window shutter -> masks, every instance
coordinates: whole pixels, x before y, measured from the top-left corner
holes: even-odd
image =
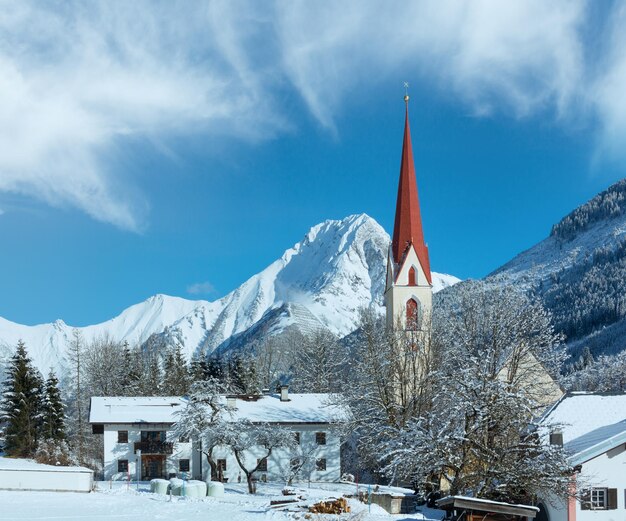
[[[610,510],[617,509],[617,489],[613,488],[609,488],[608,491],[608,504],[607,508]]]
[[[581,497],[581,510],[590,510],[591,508],[590,502],[591,498],[590,489],[585,489]]]

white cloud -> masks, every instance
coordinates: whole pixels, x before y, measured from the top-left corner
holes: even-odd
[[[519,117],[546,111],[564,120],[581,113],[596,115],[603,130],[603,141],[610,149],[624,149],[626,118],[622,94],[626,89],[625,7],[616,5],[605,58],[597,70],[589,66],[597,57],[586,48],[587,6],[585,0],[555,1],[446,0],[411,2],[346,1],[342,2],[176,2],[70,2],[65,4],[0,1],[0,191],[18,193],[59,206],[73,206],[98,219],[132,231],[144,227],[149,204],[127,173],[124,145],[129,138],[149,140],[157,151],[169,150],[169,137],[197,133],[230,135],[240,139],[268,139],[292,127],[281,107],[281,97],[289,86],[296,89],[319,124],[336,133],[336,115],[343,101],[356,89],[365,90],[384,81],[420,80],[480,116],[499,111]],[[606,38],[601,30],[590,38]]]
[[[46,3],[5,2],[0,23],[0,190],[33,196],[54,205],[71,205],[79,208],[95,218],[133,231],[143,227],[147,204],[118,166],[119,147],[128,136],[164,141],[170,135],[196,132],[231,133],[250,139],[272,134],[286,126],[264,96],[260,84],[247,76],[246,60],[229,49],[235,36],[228,33],[223,18],[232,18],[227,4],[154,3],[118,2],[56,4]],[[257,77],[262,73],[262,66],[254,70]],[[247,34],[249,39],[255,30],[252,26]]]
[[[187,293],[195,295],[206,294],[211,294],[215,292],[215,287],[209,282],[199,282],[191,285],[187,287]]]
[[[335,108],[350,92],[389,77],[397,78],[412,77],[450,92],[477,112],[484,113],[503,103],[520,116],[553,102],[560,112],[570,103],[581,75],[581,49],[578,30],[585,13],[583,1],[549,2],[538,0],[503,2],[496,0],[438,0],[415,2],[334,2],[320,9],[318,3],[291,2],[279,14],[279,29],[286,71],[322,124],[332,128]]]
[[[598,72],[592,84],[589,94],[592,101],[595,105],[602,130],[600,141],[601,150],[611,156],[623,160],[625,156],[626,144],[626,18],[626,6],[622,3],[617,6],[614,12],[607,32],[609,39],[602,53],[603,57],[598,66]]]

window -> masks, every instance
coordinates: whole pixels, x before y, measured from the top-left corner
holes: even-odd
[[[290,466],[292,471],[298,469],[300,466],[301,462],[300,458],[294,458],[290,460]]]
[[[319,471],[326,471],[326,460],[325,458],[321,458],[316,460],[316,470]]]
[[[268,467],[267,458],[263,458],[261,459],[257,459],[257,471],[263,472],[267,472]]]
[[[611,510],[617,508],[617,489],[607,488],[592,488],[585,491],[582,499],[581,508],[583,510]]]
[[[128,460],[118,460],[118,472],[120,472],[127,473],[129,469],[128,468]]]
[[[178,443],[189,443],[189,438],[187,437],[180,437],[178,441],[180,442]]]
[[[128,431],[118,431],[118,437],[117,442],[120,443],[128,443]]]
[[[406,308],[406,330],[418,330],[418,320],[419,316],[418,309],[418,304],[416,300],[411,298],[407,301]]]
[[[409,271],[408,276],[408,285],[411,286],[415,286],[417,285],[416,280],[417,279],[416,275],[416,271],[415,267],[412,266]]]
[[[227,470],[227,466],[226,459],[218,459],[217,462],[217,469],[222,471],[226,471]]]
[[[301,436],[300,432],[294,432],[294,435],[295,443],[299,445],[301,442]]]
[[[607,489],[602,489],[597,488],[591,490],[590,495],[590,505],[591,509],[605,509],[607,505]]]
[[[325,445],[326,443],[326,433],[324,432],[316,432],[316,444],[319,445]]]
[[[189,472],[190,470],[190,460],[188,459],[180,459],[179,462],[179,471],[182,472]]]

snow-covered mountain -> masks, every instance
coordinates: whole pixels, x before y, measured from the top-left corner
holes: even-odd
[[[116,340],[126,340],[130,343],[143,343],[153,334],[179,339],[189,357],[198,352],[210,352],[227,345],[232,338],[253,338],[256,334],[279,331],[291,325],[307,330],[324,327],[340,336],[350,333],[356,326],[359,308],[369,305],[382,313],[382,301],[389,236],[377,222],[365,214],[350,216],[342,220],[328,220],[311,228],[301,241],[287,251],[277,260],[224,297],[213,302],[158,295],[130,307],[109,321],[80,329],[86,342],[105,334]],[[74,328],[59,320],[51,324],[24,326],[0,318],[0,357],[10,355],[19,338],[24,340],[37,366],[42,370],[61,367]],[[459,281],[455,276],[432,273],[435,292]]]
[[[553,312],[557,329],[565,334],[570,351],[576,356],[585,347],[589,347],[594,354],[619,352],[626,349],[626,178],[613,185],[573,211],[553,227],[549,237],[519,255],[493,273],[487,280],[504,280],[535,292],[542,298],[546,307]]]

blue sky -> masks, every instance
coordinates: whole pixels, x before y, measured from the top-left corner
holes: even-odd
[[[404,115],[403,82],[409,81],[411,126],[424,224],[434,270],[463,277],[481,277],[546,236],[558,218],[626,174],[626,32],[626,3],[524,1],[507,3],[495,1],[382,2],[125,2],[55,3],[3,2],[0,34],[0,317],[30,325],[60,318],[75,326],[103,321],[155,293],[213,300],[222,296],[281,255],[319,221],[365,212],[392,230]]]

